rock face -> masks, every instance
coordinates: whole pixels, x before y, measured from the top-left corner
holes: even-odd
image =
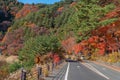
[[[18,56],[8,56],[10,57],[6,58],[6,62],[8,63],[12,63],[20,61],[18,60]]]
[[[7,31],[7,30],[11,23],[9,20],[10,14],[8,13],[6,12],[8,11],[0,10],[0,31],[4,31],[3,32]]]
[[[4,31],[3,32],[7,31],[7,30],[11,23],[10,21],[2,21],[4,22],[0,23],[0,31]]]

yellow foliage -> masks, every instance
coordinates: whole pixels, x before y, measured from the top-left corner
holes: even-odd
[[[48,70],[45,70],[44,75],[46,78],[49,74]]]
[[[98,53],[98,49],[94,49],[90,52],[92,53],[91,58],[91,60],[97,60],[100,56]]]
[[[43,67],[43,74],[46,78],[49,74],[49,72],[47,68],[47,65],[44,64]]]
[[[120,53],[116,52],[114,52],[108,55],[109,60],[108,61],[108,62],[113,63],[118,62],[120,59]]]
[[[112,52],[114,53],[111,53],[105,56],[103,56],[99,59],[105,62],[112,63],[120,62],[120,53],[116,52]]]

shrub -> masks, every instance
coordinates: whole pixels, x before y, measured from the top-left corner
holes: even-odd
[[[9,65],[9,71],[10,73],[15,71],[22,67],[22,65],[20,63],[16,62],[14,63]]]
[[[115,63],[120,62],[120,53],[118,52],[113,52],[109,54],[104,56],[99,57],[99,60],[110,63]]]
[[[114,52],[108,55],[108,59],[107,62],[111,63],[115,63],[119,61],[120,61],[120,53],[116,52]]]

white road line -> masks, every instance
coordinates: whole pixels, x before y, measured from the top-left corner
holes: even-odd
[[[80,66],[77,66],[77,68],[80,68]]]
[[[93,66],[87,63],[86,63],[82,65],[85,65],[88,68],[105,78],[108,79],[108,80],[111,79],[102,73],[92,66]],[[85,64],[86,64],[86,65]]]
[[[106,68],[101,68],[104,70],[106,70]]]
[[[69,80],[67,79],[68,77],[69,70],[70,64],[70,63],[68,63],[67,72],[66,70],[65,79],[63,80]]]

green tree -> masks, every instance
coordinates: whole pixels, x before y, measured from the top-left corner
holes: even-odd
[[[89,3],[87,3],[85,2],[89,0],[81,1],[75,6],[75,10],[76,10],[74,14],[70,16],[72,17],[70,18],[69,19],[68,23],[70,23],[72,27],[74,27],[73,29],[77,36],[78,40],[81,41],[82,39],[86,39],[90,34],[91,30],[93,30],[102,25],[104,25],[100,22],[100,18],[102,17],[108,12],[112,9],[114,9],[114,5],[112,4],[108,5],[104,7],[102,7],[98,5],[97,6],[97,1],[95,0],[90,0],[89,1]],[[77,35],[79,32],[83,34],[83,36],[81,36]],[[110,23],[114,21],[112,20],[110,20],[105,22],[109,23],[108,22]],[[103,23],[105,24],[104,21]]]
[[[19,58],[22,62],[23,61],[24,66],[28,67],[26,66],[32,66],[34,63],[34,58],[37,54],[44,55],[49,52],[59,52],[60,44],[59,39],[58,41],[57,37],[53,36],[38,36],[34,38],[31,38],[25,42],[24,46],[19,52]]]

